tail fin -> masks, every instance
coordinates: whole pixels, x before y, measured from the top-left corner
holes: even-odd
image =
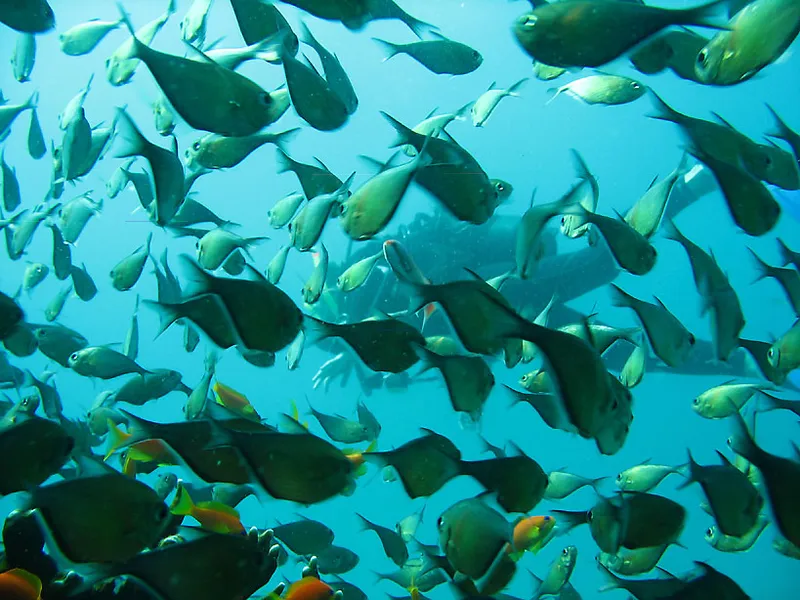
[[[402,47],[398,45],[384,40],[379,38],[373,38],[373,40],[378,43],[381,47],[386,53],[384,60],[385,61],[390,59],[403,51]]]

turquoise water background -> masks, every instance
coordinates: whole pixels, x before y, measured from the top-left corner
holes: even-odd
[[[503,88],[532,73],[530,61],[514,40],[509,26],[529,5],[501,0],[402,0],[404,10],[439,27],[442,34],[475,47],[485,58],[477,71],[460,77],[436,76],[403,55],[387,61],[372,36],[404,43],[415,39],[402,22],[377,22],[358,32],[305,15],[287,4],[279,6],[296,31],[301,16],[324,45],[335,51],[350,76],[360,100],[359,109],[344,128],[331,134],[311,130],[290,110],[271,130],[304,127],[288,148],[291,156],[306,163],[317,156],[342,179],[355,169],[357,186],[374,172],[357,155],[388,159],[394,133],[378,113],[382,110],[412,126],[435,108],[449,112],[476,98],[495,81]],[[549,89],[576,77],[569,75],[550,83],[531,79],[521,90],[522,99],[505,99],[483,129],[455,121],[448,131],[477,158],[488,174],[511,182],[516,192],[497,214],[521,216],[535,187],[539,201],[556,200],[575,180],[569,149],[578,149],[598,179],[601,191],[599,213],[625,212],[657,175],[667,175],[681,160],[683,142],[675,125],[645,117],[653,109],[647,96],[625,107],[588,106],[562,95],[548,105]],[[645,460],[674,465],[685,463],[687,447],[701,464],[713,463],[731,431],[727,422],[703,420],[691,410],[691,398],[727,378],[650,373],[634,391],[634,424],[624,449],[613,457],[601,457],[591,442],[547,429],[528,406],[515,406],[500,385],[491,393],[480,430],[495,445],[512,440],[548,471],[563,468],[588,477],[610,476],[603,489],[610,494],[617,472]],[[81,183],[67,186],[62,202],[89,189],[105,201],[102,215],[91,220],[73,251],[73,264],[85,263],[100,291],[89,304],[70,298],[59,321],[81,332],[94,345],[123,342],[136,297],[156,299],[156,285],[149,266],[133,291],[121,293],[110,287],[109,270],[154,231],[153,255],[167,246],[177,273],[179,253],[194,253],[194,239],[177,239],[147,222],[130,187],[113,201],[105,197],[105,181],[121,162],[111,152]],[[54,0],[57,30],[37,38],[37,59],[30,83],[17,84],[6,60],[0,61],[0,89],[9,101],[20,102],[39,89],[39,117],[47,141],[60,138],[56,116],[94,72],[95,78],[84,107],[91,124],[112,120],[115,107],[124,105],[149,140],[166,146],[154,129],[150,106],[158,90],[147,69],[140,67],[130,84],[116,89],[106,82],[103,61],[128,35],[121,29],[110,34],[91,55],[75,58],[61,54],[56,32],[91,18],[114,19],[118,14],[112,2]],[[762,238],[748,238],[734,226],[720,194],[714,193],[684,211],[676,221],[688,238],[713,251],[739,295],[747,321],[742,337],[767,340],[788,330],[795,318],[778,284],[771,280],[758,282],[748,246],[770,263],[779,263],[776,236],[800,250],[798,222],[784,214],[775,230]],[[251,496],[241,506],[243,524],[264,527],[291,519],[296,512],[323,521],[336,532],[336,543],[358,552],[362,563],[343,578],[360,586],[372,599],[403,591],[387,581],[376,585],[373,573],[394,570],[373,533],[360,533],[355,511],[388,528],[423,504],[407,500],[399,482],[385,483],[373,466],[351,498],[340,497],[307,509],[276,500],[262,507]],[[755,140],[773,126],[767,102],[795,129],[800,129],[800,63],[796,43],[785,57],[752,80],[732,88],[711,88],[678,79],[670,72],[640,79],[678,110],[707,119],[714,110]],[[702,539],[713,520],[699,509],[702,494],[698,485],[676,492],[680,478],[672,476],[656,490],[680,501],[691,512],[681,539],[686,548],[670,547],[660,564],[673,573],[684,573],[702,559],[732,577],[755,599],[790,598],[798,588],[797,564],[771,549],[776,530],[771,525],[751,551],[740,555],[722,554]],[[266,213],[274,201],[299,188],[293,174],[277,175],[273,147],[265,146],[234,169],[203,176],[195,186],[196,198],[224,218],[244,224],[237,232],[244,236],[269,235],[271,240],[252,249],[255,265],[262,270],[289,234],[269,229]],[[329,354],[308,347],[297,371],[287,372],[282,354],[272,369],[256,369],[228,351],[217,369],[218,380],[246,394],[269,423],[295,399],[304,412],[306,394],[317,410],[353,416],[360,389],[353,378],[344,389],[334,384],[328,393],[312,389],[312,377]],[[416,383],[403,393],[378,391],[366,401],[383,425],[379,448],[390,449],[418,436],[420,427],[428,427],[451,438],[469,460],[483,455],[474,431],[461,428],[441,383]],[[657,295],[699,338],[710,339],[709,321],[699,315],[699,300],[683,248],[659,236],[655,243],[660,255],[655,269],[644,278],[621,274],[616,283],[636,296]],[[524,567],[541,576],[566,543],[578,545],[580,559],[571,581],[584,598],[595,598],[605,581],[594,564],[597,548],[584,527],[521,560],[523,568],[507,592],[525,598],[532,588]],[[178,369],[191,388],[203,373],[204,342],[191,356],[182,350],[181,329],[173,328],[154,341],[158,323],[154,313],[143,307],[139,314],[141,338],[139,361],[144,367]],[[31,208],[48,194],[51,159],[31,160],[26,150],[27,114],[15,123],[4,153],[20,179],[24,208]],[[99,393],[118,384],[91,381],[55,365],[56,380],[68,418],[84,414]],[[799,426],[792,414],[778,410],[758,417],[757,440],[768,450],[788,457]],[[455,501],[483,491],[475,481],[460,476],[429,499],[419,537],[430,544],[436,542],[435,518]],[[18,287],[27,261],[51,262],[51,236],[42,226],[22,261],[0,257],[0,289],[12,295]],[[610,307],[607,290],[598,288],[570,305],[621,327],[635,324],[630,311]],[[242,44],[228,2],[217,0],[211,12],[207,40],[225,36],[222,47]],[[302,284],[311,270],[311,256],[292,253],[281,285],[300,305]],[[63,284],[52,276],[21,302],[31,322],[44,322],[43,309]],[[389,230],[421,213],[437,211],[435,201],[413,184]],[[184,396],[173,393],[135,411],[143,417],[165,421],[181,419]],[[158,50],[183,54],[178,25],[189,3],[179,0],[177,12],[153,43]],[[240,70],[268,90],[284,82],[281,67],[253,61]],[[125,3],[138,27],[165,11],[165,1],[137,0]],[[586,489],[557,504],[543,502],[534,512],[543,515],[549,508],[587,509],[595,502],[593,492]],[[333,262],[343,261],[348,240],[333,222],[323,234]],[[528,365],[509,370],[494,361],[496,380],[514,386]],[[52,365],[40,354],[13,363],[37,373]],[[201,134],[179,122],[176,132],[182,151]],[[0,29],[0,57],[11,57],[16,35]],[[637,76],[624,58],[604,67],[607,72]],[[560,253],[582,249],[586,241],[558,237]],[[451,593],[442,587],[428,596],[447,599]],[[299,567],[285,566],[286,578],[298,577]],[[315,433],[322,434],[316,422],[303,415]],[[609,599],[626,597],[619,591],[605,594]],[[681,1],[663,6],[689,6]]]

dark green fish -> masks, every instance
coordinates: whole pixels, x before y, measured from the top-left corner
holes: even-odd
[[[224,349],[237,345],[237,338],[231,322],[226,310],[219,297],[213,294],[201,294],[180,302],[173,303],[144,300],[144,304],[150,307],[159,315],[160,321],[159,335],[165,331],[174,323],[183,319],[189,320],[205,333],[214,344]]]
[[[326,500],[345,491],[352,483],[354,465],[339,449],[323,439],[308,433],[249,432],[227,431],[220,438],[237,449],[245,459],[252,474],[251,483],[260,485],[272,497],[308,505]]]
[[[71,258],[71,249],[70,245],[66,243],[60,230],[56,224],[52,223],[47,225],[52,230],[53,246],[53,254],[52,258],[53,262],[54,272],[57,278],[62,281],[66,279],[70,276],[72,267]]]
[[[461,472],[466,475],[472,476],[490,492],[496,495],[497,502],[507,512],[527,513],[534,509],[542,499],[549,482],[547,475],[538,463],[524,454],[476,461],[461,461]]]
[[[391,466],[396,470],[407,494],[412,498],[432,495],[451,479],[459,474],[460,451],[446,438],[429,430],[425,430],[425,435],[390,451],[376,452],[367,452],[363,455],[366,460],[376,460],[379,464]]]
[[[307,321],[319,327],[320,339],[339,337],[349,345],[370,370],[381,372],[400,373],[414,365],[419,359],[415,348],[425,344],[425,339],[417,329],[399,320],[390,318],[369,320],[348,324],[338,324],[325,322],[312,317],[307,317]]]
[[[97,569],[97,578],[101,580],[128,575],[143,582],[162,597],[172,600],[218,600],[222,598],[248,598],[260,588],[267,584],[277,569],[277,548],[270,546],[272,542],[271,536],[263,534],[231,535],[204,532],[195,534],[192,539],[182,541],[179,534],[177,543],[164,544],[151,551],[141,553],[126,561]],[[87,585],[97,583],[90,580]]]
[[[358,99],[348,76],[335,54],[326,49],[314,36],[304,22],[301,22],[302,41],[313,48],[319,56],[327,83],[331,90],[342,101],[349,115],[355,114],[358,104]]]
[[[475,422],[479,419],[484,405],[495,383],[495,379],[490,368],[482,357],[476,356],[443,356],[421,346],[422,358],[424,364],[423,371],[434,368],[440,371],[445,381],[452,406],[456,411],[468,413]]]
[[[142,419],[124,410],[119,412],[132,423],[131,436],[119,449],[128,447],[138,442],[155,439],[163,440],[184,461],[185,465],[204,481],[228,483],[242,485],[251,481],[244,461],[236,450],[228,446],[207,448],[212,441],[212,425],[208,420],[201,420],[161,424]]]
[[[346,548],[334,545],[329,545],[321,550],[316,556],[317,560],[316,565],[318,573],[326,575],[329,574],[342,574],[351,571],[357,566],[360,561],[359,556],[352,551]]]
[[[556,67],[599,67],[614,60],[650,36],[671,25],[691,25],[721,29],[722,24],[714,22],[711,17],[721,4],[719,0],[697,7],[686,9],[665,9],[634,2],[595,0],[579,0],[568,4],[536,2],[533,10],[517,19],[513,26],[513,32],[522,48],[537,61]]]
[[[96,295],[98,290],[84,262],[81,267],[73,266],[70,267],[70,273],[75,293],[82,301],[87,302],[93,299]]]
[[[32,416],[20,420],[11,426],[0,431],[0,452],[7,457],[14,457],[14,460],[4,460],[0,466],[0,494],[5,495],[20,491],[30,490],[42,483],[61,468],[68,460],[76,442],[61,425],[49,420]]]
[[[305,518],[296,521],[271,527],[275,537],[297,555],[317,555],[333,543],[334,535],[333,531],[321,522]]]
[[[440,545],[448,561],[455,571],[473,580],[483,578],[512,539],[513,529],[510,523],[499,513],[477,498],[473,498],[460,501],[444,511],[437,521]]]
[[[306,199],[310,200],[318,196],[326,194],[332,194],[342,187],[343,181],[336,176],[316,158],[320,166],[301,163],[291,158],[279,147],[277,153],[278,172],[283,173],[289,171],[294,172],[298,179]]]
[[[39,509],[58,543],[59,549],[71,560],[78,562],[97,562],[110,563],[127,560],[146,548],[155,546],[170,521],[169,509],[151,487],[116,472],[66,480],[37,488],[31,492],[29,507]]]
[[[764,451],[755,441],[748,430],[738,410],[733,416],[735,427],[735,434],[728,442],[733,451],[755,465],[761,473],[777,528],[784,537],[795,545],[800,547],[800,514],[796,501],[800,493],[800,463]]]
[[[389,115],[381,112],[384,117],[396,131],[398,135],[392,146],[412,146],[420,153],[425,146],[426,153],[430,158],[430,164],[417,170],[416,181],[436,198],[459,220],[477,224],[485,223],[494,213],[501,200],[495,185],[472,155],[451,138],[432,137],[416,133]]]
[[[254,279],[248,280],[217,277],[206,272],[187,256],[182,255],[185,264],[189,267],[193,278],[199,285],[198,295],[207,293],[215,294],[220,298],[232,321],[237,335],[247,349],[269,352],[276,352],[287,346],[295,339],[301,328],[303,315],[293,301],[281,290],[272,284],[253,268],[248,265],[247,270]]]
[[[286,20],[274,4],[266,3],[259,0],[231,0],[232,8],[245,44],[250,45],[255,44],[277,34],[283,34],[283,41],[285,52],[295,55],[299,48],[299,41]]]
[[[220,66],[210,61],[197,61],[156,51],[139,40],[124,10],[123,17],[132,36],[133,46],[130,58],[137,58],[146,64],[162,91],[174,109],[191,127],[227,136],[241,136],[252,135],[273,122],[282,114],[282,110],[275,110],[277,104],[269,93],[252,81],[236,72]]]
[[[52,9],[46,0],[15,0],[11,2],[4,2],[0,8],[0,22],[17,31],[27,33],[44,33],[52,29],[55,25],[55,16]]]
[[[284,0],[285,2],[321,19],[341,22],[350,29],[361,29],[370,19],[370,8],[369,0]]]
[[[710,169],[718,183],[725,199],[731,216],[737,225],[747,234],[751,236],[760,236],[766,234],[774,228],[780,216],[781,210],[780,205],[762,182],[749,172],[739,166],[719,160],[707,154],[693,152],[693,155]]]
[[[126,145],[115,154],[119,158],[126,158],[136,156],[141,156],[150,164],[154,186],[154,208],[144,206],[158,225],[165,226],[174,218],[184,200],[184,172],[182,163],[176,154],[150,142],[145,138],[124,109],[117,109],[117,114],[121,127],[120,137],[124,140]]]
[[[324,78],[318,74],[313,67],[305,64],[290,55],[285,55],[282,60],[288,90],[295,110],[300,117],[315,129],[322,131],[332,131],[340,128],[346,123],[349,113],[343,101]]]
[[[701,485],[711,508],[712,514],[719,528],[725,535],[742,537],[755,526],[764,503],[763,499],[747,475],[731,464],[725,456],[718,451],[722,464],[705,466],[697,464],[689,451],[689,477],[681,487],[685,487],[696,481]]]
[[[37,340],[40,352],[63,367],[69,368],[68,361],[70,355],[74,352],[88,346],[88,340],[78,332],[59,324],[53,325],[35,325],[33,330]]]
[[[0,340],[4,339],[12,333],[16,327],[24,318],[24,312],[14,299],[1,292],[0,293]]]
[[[437,39],[414,42],[407,44],[394,44],[378,38],[372,38],[387,51],[387,60],[398,54],[406,54],[421,64],[430,71],[437,74],[462,75],[475,71],[483,62],[483,57],[478,51],[465,44],[448,39],[436,33]]]
[[[742,167],[754,177],[785,189],[796,189],[800,182],[796,160],[791,154],[771,145],[758,144],[734,128],[716,115],[721,122],[713,122],[688,116],[672,108],[651,90],[651,95],[656,106],[656,111],[651,118],[667,121],[677,124],[691,143],[696,153],[716,159],[737,168]]]
[[[409,553],[407,548],[403,539],[394,529],[390,529],[377,524],[367,519],[357,512],[356,514],[362,522],[362,529],[374,531],[379,539],[387,557],[395,563],[398,567],[402,567],[408,559]]]

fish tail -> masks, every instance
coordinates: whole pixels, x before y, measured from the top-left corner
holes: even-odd
[[[382,110],[381,114],[395,130],[398,136],[390,146],[391,147],[395,147],[403,145],[410,145],[416,147],[418,146],[412,142],[418,134],[417,134],[393,117]]]
[[[682,122],[684,115],[670,107],[659,95],[650,88],[649,90],[655,104],[656,112],[653,114],[647,115],[651,118],[667,121],[680,124]]]
[[[571,152],[577,177],[583,181],[588,181],[594,178],[593,177],[587,165],[579,151],[573,148]]]
[[[739,411],[735,410],[732,415],[731,419],[734,425],[734,433],[728,440],[728,445],[733,451],[758,467],[761,462],[760,459],[764,452],[757,444],[750,433]]]
[[[754,280],[753,283],[760,281],[764,279],[772,276],[772,271],[773,267],[760,258],[752,248],[747,247],[752,256],[754,260],[755,266],[758,274]]]
[[[679,230],[672,219],[668,218],[662,221],[661,227],[665,238],[683,244],[687,239]]]
[[[107,419],[109,433],[108,442],[108,449],[104,457],[104,461],[106,461],[124,444],[132,437],[132,434],[122,431],[111,419]]]
[[[175,497],[170,507],[170,510],[173,514],[181,516],[190,516],[195,509],[195,505],[185,487],[179,482]]]
[[[175,306],[146,299],[141,302],[147,306],[153,309],[159,317],[160,322],[159,329],[155,337],[157,338],[162,334],[174,323],[181,317]]]
[[[616,307],[631,308],[632,306],[631,301],[633,298],[614,283],[610,284],[611,292],[611,299],[612,305]]]
[[[766,104],[767,109],[769,110],[775,121],[776,131],[774,132],[769,132],[765,135],[772,137],[788,141],[792,136],[792,131],[785,122],[769,104]]]
[[[120,135],[118,136],[124,143],[120,149],[116,153],[116,158],[126,158],[140,155],[146,146],[146,141],[138,128],[127,113],[124,108],[118,108],[117,111],[119,117],[120,127]]]
[[[373,37],[373,41],[377,42],[386,53],[384,60],[385,61],[390,59],[403,51],[401,46],[392,43],[379,38]]]
[[[719,20],[720,7],[729,5],[729,0],[713,0],[713,1],[697,7],[678,11],[677,15],[677,24],[686,25],[691,25],[723,30],[729,28],[725,22]]]
[[[784,266],[794,261],[793,260],[792,252],[786,243],[781,239],[777,237],[777,241],[779,246],[779,250]]]
[[[31,94],[25,104],[25,108],[28,109],[34,110],[38,107],[39,91],[35,89]]]
[[[298,163],[287,154],[279,143],[276,151],[277,171],[279,174],[291,171],[292,172],[296,172],[296,167]]]
[[[297,127],[295,128],[289,129],[278,133],[274,135],[273,142],[279,150],[283,150],[285,144],[292,140],[301,130],[301,128]]]
[[[507,93],[509,96],[520,97],[520,95],[516,92],[530,79],[526,77],[519,80],[512,85],[508,88]]]
[[[691,450],[687,449],[688,461],[683,470],[683,473],[679,470],[674,471],[681,474],[687,478],[677,486],[678,491],[687,487],[693,483],[699,481],[700,477],[699,471],[700,467],[692,457]]]
[[[551,96],[544,105],[547,105],[554,101],[556,97],[562,93],[564,89],[563,87],[553,87],[548,89],[546,93],[551,94]]]
[[[606,567],[598,561],[597,564],[599,571],[604,574],[608,582],[605,586],[601,587],[598,591],[603,592],[611,590],[619,589],[623,589],[621,582],[623,580],[612,572]]]

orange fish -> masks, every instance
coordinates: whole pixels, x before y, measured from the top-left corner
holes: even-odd
[[[245,529],[240,520],[238,511],[222,503],[214,501],[194,503],[185,487],[180,482],[177,487],[177,491],[170,508],[172,514],[190,516],[197,520],[203,528],[216,533],[230,534],[235,533],[243,533]]]
[[[214,384],[213,389],[216,395],[217,403],[225,407],[246,419],[257,421],[261,421],[261,417],[257,412],[245,395],[217,381]]]
[[[525,551],[529,551],[535,554],[549,542],[551,538],[551,533],[555,525],[555,519],[551,516],[547,515],[545,516],[532,516],[523,518],[515,524],[513,532],[513,547],[509,547],[508,552],[510,556],[513,560],[517,560],[523,555]]]
[[[41,600],[42,583],[36,575],[22,569],[16,568],[0,574],[0,597],[3,600]]]
[[[283,596],[283,600],[323,600],[331,598],[335,595],[335,591],[328,585],[315,577],[308,576],[290,585],[286,592]],[[270,600],[279,600],[279,596],[273,593],[266,597]]]

